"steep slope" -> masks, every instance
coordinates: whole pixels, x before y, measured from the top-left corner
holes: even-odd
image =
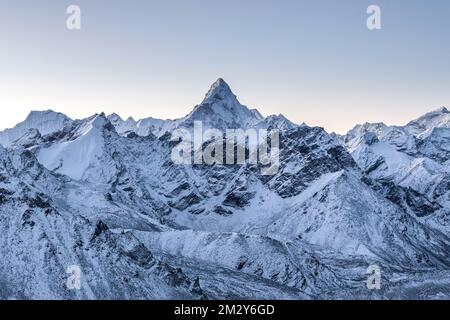
[[[223,79],[218,79],[211,87],[205,96],[203,101],[193,109],[193,111],[184,118],[180,120],[179,126],[188,128],[192,127],[195,121],[202,121],[204,128],[215,128],[221,130],[240,128],[244,129],[252,126],[264,118],[259,113],[251,110],[241,104],[228,85]]]
[[[449,113],[446,108],[441,108],[423,116],[416,120],[412,121],[405,126],[387,126],[383,124],[366,124],[357,126],[343,137],[343,141],[362,170],[381,183],[386,186],[390,198],[401,204],[414,214],[430,225],[439,229],[448,234],[450,223],[450,192],[448,181],[450,181],[450,140]]]
[[[107,117],[121,136],[133,132],[140,136],[147,136],[150,134],[160,137],[166,133],[178,128],[192,128],[195,121],[201,121],[204,129],[208,129],[212,128],[224,131],[227,129],[246,129],[250,128],[287,130],[295,128],[297,126],[282,115],[272,115],[265,118],[255,109],[250,109],[240,103],[235,95],[227,83],[221,77],[211,85],[202,102],[198,105],[187,115],[181,119],[171,120],[164,120],[151,118],[147,118],[136,121],[132,118],[124,120],[116,114],[112,114]]]
[[[64,145],[64,152],[56,154],[57,163],[63,163],[55,171],[96,186],[110,203],[132,207],[151,218],[169,226],[177,226],[202,231],[231,232],[260,235],[288,241],[298,238],[338,252],[374,257],[402,267],[418,268],[441,267],[447,264],[448,239],[441,234],[429,231],[408,215],[403,208],[378,190],[379,186],[362,175],[353,159],[337,141],[320,128],[311,128],[305,125],[284,132],[281,137],[280,156],[280,167],[274,176],[262,176],[258,166],[250,164],[230,166],[224,165],[210,165],[185,166],[175,165],[171,160],[171,149],[174,145],[168,134],[161,137],[120,137],[102,115],[85,121],[68,135],[72,139],[55,142],[37,149],[40,160],[50,158]],[[84,170],[64,171],[64,160],[59,154],[72,155],[73,152],[86,155],[87,162],[79,166]],[[92,158],[88,152],[78,152],[80,146],[93,129],[101,147]]]
[[[431,297],[450,294],[436,279],[448,275],[450,243],[446,226],[437,227],[438,217],[443,217],[449,190],[446,169],[447,128],[432,128],[423,121],[403,127],[390,127],[380,124],[358,126],[341,140],[319,128],[293,124],[281,115],[264,118],[256,111],[241,105],[224,80],[220,79],[211,88],[204,100],[186,118],[166,123],[150,120],[139,125],[132,119],[124,121],[114,114],[106,118],[104,114],[68,122],[58,130],[43,134],[37,128],[28,130],[7,149],[0,148],[0,252],[5,259],[0,263],[0,297],[49,298],[277,298],[302,299],[339,297],[344,298]],[[171,154],[178,142],[172,140],[171,130],[182,127],[191,130],[196,120],[202,121],[205,128],[253,128],[280,129],[279,163],[272,175],[263,175],[261,163],[248,162],[249,150],[244,164],[229,165],[211,164],[181,165],[173,162]],[[382,267],[384,286],[376,295],[364,290],[367,266],[374,263]],[[67,265],[81,265],[86,282],[81,291],[67,291],[64,287]],[[420,137],[411,133],[419,127],[433,129]],[[444,123],[431,116],[433,125]]]
[[[77,204],[83,201],[88,201],[91,190],[86,190],[86,186],[77,185],[62,177],[55,176],[40,165],[30,152],[21,150],[9,151],[0,147],[0,222],[0,250],[2,258],[0,262],[0,298],[33,299],[117,299],[200,298],[201,292],[191,293],[191,288],[194,282],[181,272],[155,259],[150,251],[132,235],[127,233],[115,234],[111,232],[106,224],[100,220],[102,210],[111,215],[117,209],[99,206],[90,201],[90,211],[80,210]],[[65,285],[68,277],[67,268],[76,264],[82,271],[82,285],[80,290],[68,290]],[[132,215],[125,218],[132,220]]]
[[[70,134],[61,139],[56,142],[42,148],[37,155],[39,162],[52,171],[67,175],[74,179],[79,180],[89,173],[87,171],[93,167],[100,167],[98,159],[102,153],[104,147],[102,133],[107,120],[102,116],[96,115],[84,121],[78,122],[74,124],[75,127]]]
[[[314,246],[298,239],[286,242],[262,236],[254,236],[231,233],[215,233],[186,230],[157,233],[133,232],[140,241],[154,248],[155,255],[173,264],[183,266],[195,264],[202,275],[202,288],[209,296],[224,299],[243,298],[223,286],[229,282],[233,288],[251,293],[255,297],[274,294],[275,299],[290,299],[294,296],[298,299],[444,299],[450,295],[448,275],[450,274],[449,270],[417,270],[411,269],[401,270],[387,262],[359,255],[348,255]],[[382,285],[380,290],[366,290],[367,266],[377,264],[382,270]],[[255,292],[261,279],[272,285],[269,292]],[[243,289],[235,280],[236,273],[249,278]],[[223,280],[218,284],[210,274],[220,274]]]
[[[417,119],[410,122],[406,125],[407,128],[410,133],[421,138],[429,135],[436,128],[450,128],[450,113],[446,107],[441,107],[420,117]]]

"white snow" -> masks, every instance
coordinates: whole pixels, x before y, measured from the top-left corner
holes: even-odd
[[[41,149],[37,157],[40,163],[50,170],[66,175],[76,180],[81,180],[89,167],[94,164],[98,157],[102,154],[103,146],[102,128],[105,120],[101,117],[97,116],[79,129],[77,138],[73,140],[54,144],[47,148]]]
[[[385,263],[384,274],[387,279],[390,267],[398,269],[395,286],[416,286],[423,275],[416,275],[413,284],[410,279],[411,270],[437,270],[448,265],[448,239],[439,230],[446,230],[450,224],[445,209],[427,220],[415,218],[368,183],[361,171],[347,162],[333,162],[338,156],[329,151],[337,146],[336,139],[322,131],[303,126],[308,136],[297,135],[313,148],[306,154],[290,147],[285,163],[277,176],[265,181],[250,167],[231,168],[226,166],[207,167],[177,166],[170,162],[170,145],[167,139],[126,138],[120,135],[132,131],[142,136],[152,133],[160,137],[165,132],[194,120],[202,120],[209,126],[267,127],[274,126],[286,131],[296,126],[281,115],[264,118],[256,111],[241,105],[226,83],[220,78],[211,88],[202,103],[183,119],[171,121],[148,118],[137,121],[131,118],[124,121],[116,113],[107,117],[116,128],[117,134],[102,115],[72,122],[57,114],[32,113],[25,123],[0,136],[10,138],[14,132],[23,136],[22,142],[32,145],[26,152],[16,145],[8,150],[0,146],[0,222],[0,254],[5,258],[0,263],[0,296],[15,297],[15,292],[2,292],[4,278],[11,283],[31,280],[27,296],[48,298],[61,297],[54,288],[54,279],[65,275],[65,264],[85,263],[87,284],[76,298],[110,297],[123,292],[123,297],[163,298],[172,297],[180,290],[162,281],[153,273],[161,272],[163,277],[180,268],[192,278],[200,277],[200,283],[217,296],[226,297],[236,292],[238,297],[266,297],[261,293],[274,285],[281,292],[303,298],[303,292],[316,293],[320,298],[334,290],[339,297],[362,284],[369,260]],[[399,186],[410,187],[431,197],[435,187],[450,173],[450,160],[435,159],[416,153],[415,140],[427,136],[432,141],[428,151],[445,153],[450,135],[446,128],[447,109],[441,109],[404,127],[390,127],[383,124],[366,124],[356,127],[348,136],[347,146],[362,169],[381,159],[383,163],[370,174],[372,178],[389,178]],[[115,231],[103,240],[98,251],[92,238],[94,230],[87,227],[100,218]],[[155,267],[139,267],[135,260],[144,257],[147,249],[153,257],[162,256],[165,262]],[[67,123],[71,124],[54,140],[41,139],[38,130],[45,134],[60,130]],[[38,194],[50,202],[42,208],[35,205]],[[447,295],[437,280],[432,289],[438,288],[438,297]],[[332,164],[323,167],[323,172],[337,171],[320,175],[323,156]],[[230,210],[226,215],[214,210],[218,205]],[[33,153],[45,168],[65,176],[54,175],[38,164]],[[137,256],[122,254],[139,248]],[[237,196],[227,203],[223,202],[229,194]],[[120,287],[109,285],[119,278]],[[177,208],[186,199],[194,201]],[[253,287],[256,293],[242,294]],[[180,297],[192,297],[187,290]],[[313,164],[315,168],[302,165]]]
[[[14,128],[3,130],[5,131],[0,132],[0,144],[7,147],[11,145],[11,143],[20,138],[25,134],[31,129],[37,129],[41,135],[49,134],[60,130],[66,125],[71,122],[70,118],[61,113],[54,112],[50,110],[45,111],[32,111],[24,121],[18,124]]]

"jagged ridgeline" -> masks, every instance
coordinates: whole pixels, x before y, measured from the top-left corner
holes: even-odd
[[[321,128],[294,124],[282,115],[264,117],[257,111],[242,105],[225,82],[220,78],[213,84],[202,102],[186,117],[174,120],[144,119],[122,119],[116,114],[106,116],[102,114],[79,120],[52,111],[32,112],[25,121],[0,133],[0,217],[0,298],[39,299],[279,299],[378,298],[414,299],[449,298],[450,232],[450,113],[443,107],[403,126],[387,126],[383,124],[366,124],[357,126],[344,136],[329,134]],[[172,138],[177,129],[193,133],[196,122],[201,122],[203,130],[215,129],[221,133],[233,129],[278,131],[278,169],[268,176],[262,173],[262,163],[250,163],[251,143],[245,144],[245,162],[228,165],[225,152],[222,163],[178,164],[173,161],[172,152],[178,141]],[[367,289],[367,268],[372,265],[379,266],[382,275],[381,290]],[[67,288],[68,268],[77,266],[82,276],[79,288]],[[208,141],[202,141],[202,152],[208,145]],[[225,134],[219,141],[227,143]],[[237,157],[237,141],[233,145]],[[273,149],[269,138],[268,151]],[[195,148],[190,153],[194,161]]]

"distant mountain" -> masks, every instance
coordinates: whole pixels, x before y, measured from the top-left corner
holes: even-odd
[[[193,109],[193,111],[184,118],[180,120],[178,126],[185,127],[189,127],[193,126],[194,121],[202,121],[205,128],[216,128],[221,130],[239,128],[246,128],[251,127],[263,119],[263,117],[257,112],[251,110],[241,104],[237,99],[226,82],[222,79],[218,79],[211,87],[207,93],[203,101]]]
[[[158,137],[177,128],[189,128],[193,127],[195,121],[201,121],[204,129],[213,128],[222,130],[229,129],[268,128],[285,130],[294,128],[296,125],[287,119],[281,114],[277,116],[273,115],[265,118],[255,109],[250,109],[240,103],[235,95],[227,83],[220,78],[211,85],[202,102],[198,105],[187,115],[181,119],[171,120],[164,120],[151,118],[147,118],[136,121],[131,117],[124,121],[116,114],[109,115],[108,118],[115,127],[117,132],[122,135],[130,132],[134,132],[140,136],[146,136],[151,133]]]
[[[285,131],[296,128],[298,126],[297,125],[289,120],[281,114],[277,115],[272,115],[265,118],[253,125],[254,128],[268,129],[269,130],[276,129],[280,130]]]
[[[213,84],[202,102],[184,118],[176,120],[123,120],[117,115],[98,114],[82,120],[68,120],[58,129],[29,128],[7,148],[0,147],[0,255],[0,298],[183,299],[412,299],[450,298],[450,294],[449,181],[448,175],[449,153],[445,117],[448,112],[442,109],[402,127],[390,127],[383,124],[365,124],[356,127],[345,136],[331,135],[321,128],[293,124],[282,115],[264,117],[257,111],[241,105],[224,80],[220,79]],[[197,119],[205,126],[222,130],[237,128],[280,129],[279,169],[272,175],[262,175],[259,165],[247,161],[241,165],[176,165],[170,157],[176,143],[171,140],[171,131],[177,128],[191,129]],[[81,291],[71,291],[64,288],[68,265],[79,265],[84,277]],[[367,267],[374,264],[381,268],[383,278],[381,290],[371,291],[366,288]]]
[[[438,109],[426,114],[419,118],[408,123],[406,127],[407,127],[409,132],[417,136],[422,137],[430,135],[434,129],[439,128],[450,128],[450,113],[446,107],[442,107]]]
[[[421,220],[446,233],[450,232],[450,112],[443,107],[410,122],[404,126],[388,126],[382,123],[358,125],[343,137],[343,141],[360,167],[366,174],[388,186],[396,185],[402,189],[399,193],[394,192],[390,196],[421,219]]]
[[[172,130],[175,125],[175,121],[150,118],[141,119],[137,121],[130,117],[126,121],[116,114],[112,114],[107,117],[109,121],[113,124],[117,132],[122,135],[127,134],[133,132],[141,136],[148,136],[149,134],[153,134],[157,136],[160,136],[167,132]]]
[[[24,121],[18,124],[12,129],[7,129],[1,132],[0,133],[0,144],[4,146],[9,146],[16,140],[27,134],[30,129],[38,130],[41,135],[49,134],[60,130],[66,125],[71,122],[71,119],[61,113],[54,112],[50,110],[46,111],[32,111]]]

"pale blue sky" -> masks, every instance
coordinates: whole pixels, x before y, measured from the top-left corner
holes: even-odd
[[[171,1],[133,0],[125,1],[103,0],[0,0],[0,128],[9,127],[24,119],[30,110],[54,109],[75,118],[87,116],[97,112],[115,112],[123,116],[173,118],[184,116],[201,100],[212,82],[221,76],[228,82],[242,103],[258,108],[263,115],[282,113],[295,122],[323,126],[329,131],[344,132],[355,124],[366,121],[384,121],[390,124],[400,124],[442,105],[450,105],[450,0],[307,0],[283,0]],[[66,30],[66,7],[71,4],[80,5],[82,12],[82,31]],[[369,31],[366,27],[366,10],[369,4],[378,4],[382,11],[382,31]]]

